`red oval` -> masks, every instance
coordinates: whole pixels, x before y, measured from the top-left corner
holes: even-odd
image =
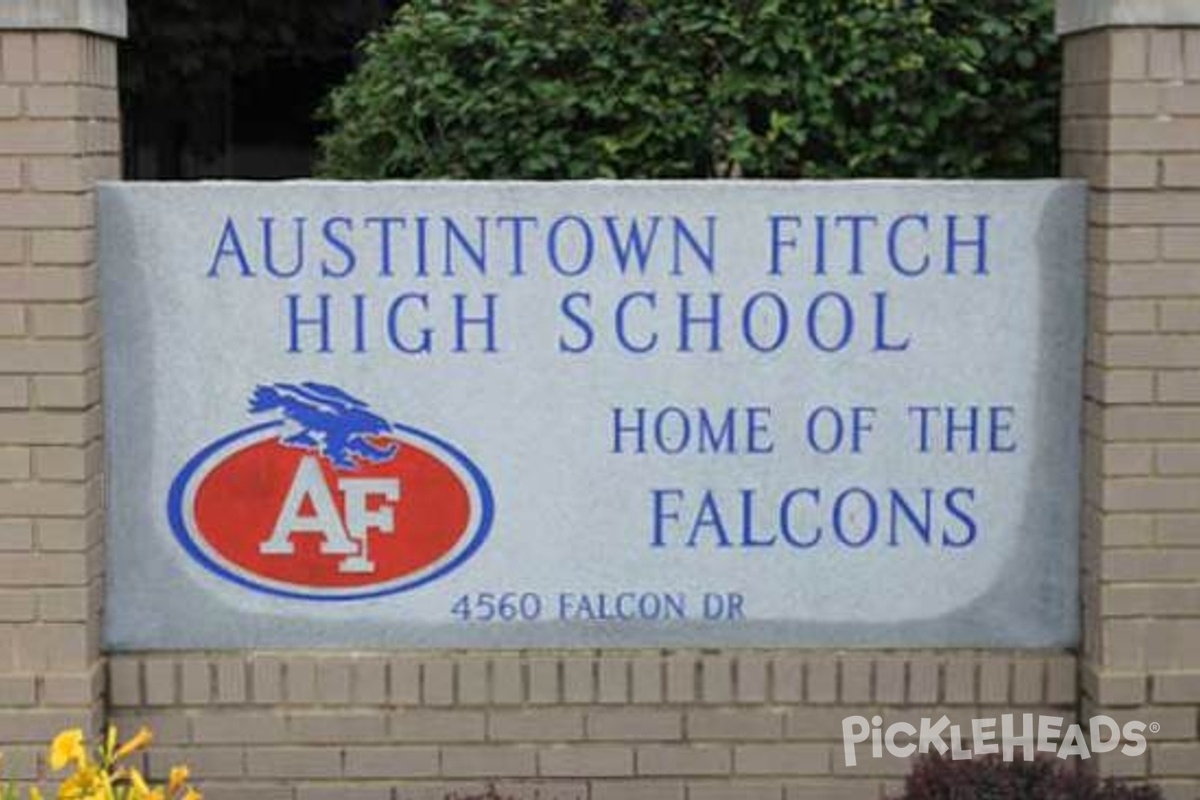
[[[375,569],[369,573],[349,573],[338,571],[345,556],[320,553],[323,535],[298,532],[291,535],[293,554],[263,554],[259,549],[271,536],[302,459],[316,457],[309,452],[279,444],[274,438],[249,445],[227,456],[203,477],[195,493],[194,514],[197,531],[220,559],[262,578],[301,587],[340,589],[375,586],[423,571],[450,553],[466,534],[471,515],[470,494],[460,477],[438,458],[410,442],[382,436],[372,442],[378,446],[397,443],[397,454],[389,461],[377,464],[365,463],[352,470],[336,470],[324,459],[316,459],[341,519],[345,520],[345,500],[336,483],[340,478],[371,478],[400,479],[400,500],[391,505],[394,516],[393,533],[369,532],[369,553]],[[301,507],[305,514],[313,513],[310,500]],[[367,508],[376,509],[380,504],[378,497]]]

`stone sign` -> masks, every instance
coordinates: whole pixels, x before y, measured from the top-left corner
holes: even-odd
[[[453,647],[749,645],[1058,646],[1076,642],[1080,403],[1084,324],[1084,187],[1070,182],[869,182],[755,182],[112,184],[99,192],[109,490],[107,644],[114,649],[261,647]]]

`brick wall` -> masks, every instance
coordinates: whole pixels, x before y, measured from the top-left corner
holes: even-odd
[[[1085,641],[1081,667],[1085,717],[1098,710],[1160,722],[1164,729],[1141,759],[1118,756],[1105,763],[1106,772],[1161,778],[1174,798],[1200,797],[1200,744],[1196,727],[1200,702],[1200,28],[1121,28],[1080,33],[1065,39],[1065,81],[1062,136],[1065,174],[1090,180],[1090,319],[1086,397],[1084,564]]]
[[[958,724],[1006,713],[1045,713],[1075,719],[1076,659],[1070,654],[1032,652],[850,653],[742,650],[735,652],[639,652],[363,654],[315,656],[261,653],[249,655],[114,655],[110,660],[112,718],[125,727],[150,724],[161,734],[148,768],[158,776],[180,759],[194,764],[209,800],[442,800],[446,792],[482,789],[491,778],[499,789],[523,800],[864,800],[896,786],[911,764],[860,749],[856,767],[845,766],[840,724],[849,714],[880,715],[889,722],[947,715]]]
[[[9,776],[33,778],[47,737],[68,724],[97,725],[104,677],[99,644],[103,564],[101,542],[101,433],[98,322],[95,294],[93,181],[118,176],[119,140],[115,42],[77,32],[0,32],[0,739]]]
[[[445,789],[479,789],[487,778],[521,798],[719,800],[875,798],[897,782],[909,764],[860,756],[853,770],[842,764],[840,723],[849,713],[911,721],[944,713],[956,721],[1028,711],[1077,718],[1101,712],[1160,724],[1144,757],[1103,760],[1104,771],[1160,779],[1172,800],[1194,800],[1200,793],[1200,76],[1200,29],[1132,28],[1077,33],[1066,38],[1063,140],[1066,173],[1092,183],[1090,336],[1087,374],[1084,575],[1085,640],[1076,690],[1076,657],[1066,653],[699,651],[359,654],[196,653],[113,656],[105,666],[98,643],[102,596],[100,416],[92,184],[119,171],[114,41],[91,33],[0,31],[0,742],[11,773],[33,779],[45,739],[69,723],[95,727],[105,713],[125,727],[151,723],[159,735],[148,769],[160,776],[174,760],[191,761],[210,797],[261,800],[440,800]]]

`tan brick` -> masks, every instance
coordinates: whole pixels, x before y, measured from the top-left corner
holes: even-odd
[[[1106,338],[1104,349],[1106,365],[1119,368],[1183,368],[1200,366],[1200,336],[1176,335],[1165,336],[1143,335],[1111,335]]]
[[[156,776],[166,776],[174,766],[186,763],[198,779],[209,780],[225,778],[237,778],[246,774],[244,749],[239,747],[219,747],[185,748],[173,747],[169,748],[154,748],[149,753],[149,764],[150,774]]]
[[[628,781],[622,780],[609,782],[597,781],[592,783],[591,800],[685,800],[685,784],[680,781],[667,780],[659,781]]]
[[[353,684],[352,697],[354,705],[381,705],[387,703],[387,661],[381,657],[360,657],[353,663]],[[460,685],[462,681],[463,672],[460,664],[459,673]]]
[[[29,380],[24,376],[0,376],[0,409],[22,409],[29,406]]]
[[[61,731],[76,727],[86,730],[94,730],[95,714],[76,710],[54,709],[55,710],[23,709],[13,711],[0,708],[0,739],[6,743],[6,752],[11,744],[22,743],[35,743],[41,748]]]
[[[99,505],[98,493],[83,484],[17,483],[0,484],[0,507],[6,508],[10,513],[33,516],[56,514],[67,514],[82,515]],[[4,568],[0,565],[0,575],[4,575]]]
[[[195,742],[199,744],[271,744],[286,741],[287,733],[285,719],[270,708],[252,711],[212,711],[195,715],[192,719],[192,734]],[[150,689],[150,668],[152,661],[145,664],[147,682],[146,689]],[[165,693],[159,690],[168,703],[174,702]],[[147,691],[147,702],[154,703]]]
[[[87,581],[88,573],[88,564],[85,558],[79,554],[0,553],[0,586],[10,587],[19,586],[58,586],[83,583]]]
[[[90,340],[7,340],[0,344],[0,354],[4,358],[0,365],[0,371],[8,373],[79,373],[93,368],[99,365],[99,353],[98,342]]]
[[[33,398],[36,406],[45,409],[86,409],[99,401],[99,372],[91,372],[85,375],[34,376],[33,381]]]
[[[785,787],[785,800],[877,800],[881,795],[881,784],[875,780],[863,780],[839,779],[837,780],[815,780],[788,782]],[[888,796],[896,793],[892,791]]]
[[[1158,544],[1168,547],[1193,547],[1200,546],[1200,514],[1172,514],[1168,515],[1159,515],[1156,520],[1155,529],[1155,539]]]
[[[1156,303],[1150,300],[1108,300],[1098,299],[1091,315],[1098,330],[1109,332],[1154,332],[1157,328],[1158,307]]]
[[[779,739],[783,732],[784,715],[771,709],[735,709],[693,710],[688,713],[688,735],[690,739],[701,740],[738,740]]]
[[[1200,585],[1184,584],[1110,584],[1102,587],[1102,605],[1105,616],[1156,616],[1191,615],[1200,604]]]
[[[485,715],[481,711],[429,709],[412,708],[390,715],[390,735],[397,742],[459,742],[480,741],[484,739],[486,728]]]
[[[559,659],[552,657],[536,657],[528,659],[529,688],[529,699],[531,703],[545,704],[558,702],[560,694],[560,668]]]
[[[630,667],[628,659],[616,657],[600,657],[597,664],[597,700],[601,703],[627,703],[630,695]]]
[[[110,703],[115,706],[136,706],[142,703],[140,660],[130,657],[111,657],[108,661],[108,682]]]
[[[62,267],[43,267],[35,269],[25,269],[17,268],[0,270],[0,296],[9,301],[80,301],[90,299],[96,295],[96,274],[94,268]]]
[[[664,696],[664,684],[663,663],[661,658],[657,656],[636,658],[631,660],[632,698],[632,703],[662,703]]]
[[[1131,404],[1152,402],[1154,398],[1154,373],[1148,370],[1102,370],[1089,367],[1085,375],[1085,392],[1087,396],[1108,404]]]
[[[1149,49],[1146,31],[1137,29],[1114,29],[1106,31],[1110,56],[1110,78],[1117,80],[1135,80],[1146,77],[1149,73]]]
[[[328,705],[344,705],[350,703],[352,692],[352,674],[353,660],[338,658],[322,658],[317,663],[317,696],[320,703]]]
[[[26,114],[32,118],[68,119],[84,116],[83,107],[82,87],[75,85],[33,85],[24,90]]]
[[[1200,671],[1189,671],[1185,672],[1168,672],[1155,674],[1152,679],[1152,696],[1155,702],[1168,703],[1195,703],[1200,702]]]
[[[251,777],[286,778],[292,780],[300,778],[338,777],[341,773],[341,753],[338,749],[323,747],[278,747],[260,748],[256,747],[246,750],[246,774]]]
[[[454,665],[452,661],[447,659],[435,659],[422,662],[422,702],[427,705],[445,706],[454,704]]]
[[[590,703],[594,701],[596,696],[595,664],[594,659],[587,657],[574,657],[562,659],[564,701],[568,703]]]
[[[42,676],[41,699],[44,706],[85,707],[97,701],[101,694],[101,686],[99,666],[86,672],[67,674],[47,674]]]
[[[773,668],[774,683],[773,688],[775,701],[788,703],[801,701],[803,697],[804,685],[804,661],[798,656],[779,656],[774,659]]]
[[[35,79],[33,34],[6,32],[0,50],[0,73],[3,77],[4,82],[10,84],[21,84],[32,83]]]
[[[1077,662],[1073,656],[1051,659],[1048,663],[1046,669],[1046,688],[1045,701],[1050,704],[1074,705],[1077,695]]]
[[[506,777],[528,777],[537,773],[537,758],[536,751],[527,747],[513,746],[449,746],[442,748],[442,775],[449,777],[477,777],[490,779]]]
[[[37,617],[36,598],[27,591],[0,590],[0,623],[23,622],[31,622]],[[4,671],[8,657],[0,654],[0,672]],[[0,644],[6,640],[4,634],[0,633]]]
[[[413,746],[377,746],[371,747],[353,746],[346,748],[345,763],[345,773],[347,777],[362,778],[397,778],[430,777],[437,775],[439,770],[438,748]]]
[[[0,675],[0,707],[12,707],[33,706],[37,701],[37,680],[33,675],[23,676],[10,676]]]
[[[204,800],[293,800],[293,791],[290,785],[277,781],[249,781],[239,778],[236,782],[204,781],[203,792]]]
[[[842,659],[841,668],[841,702],[847,704],[869,703],[872,699],[872,687],[873,659],[866,657],[859,657],[849,656]]]
[[[40,83],[79,83],[84,75],[84,57],[83,48],[85,37],[75,32],[39,32],[35,39],[37,71],[37,78]]]
[[[35,626],[24,626],[16,630],[16,661],[17,671],[35,671],[39,672],[80,670],[88,668],[99,655],[86,627],[78,624],[43,624]]]
[[[277,656],[260,656],[253,657],[250,665],[253,701],[258,704],[274,704],[282,702],[284,693],[283,686],[283,660]]]
[[[33,550],[33,521],[26,519],[9,519],[0,519],[0,552],[20,552]]]
[[[809,774],[824,774],[830,771],[831,760],[829,747],[825,745],[799,744],[748,744],[734,747],[734,769],[737,774],[760,775],[780,775],[789,776]]]
[[[1153,744],[1150,748],[1150,757],[1153,773],[1157,776],[1168,776],[1193,777],[1197,775],[1197,765],[1200,765],[1200,744],[1192,743],[1186,744],[1169,743],[1165,744]]]
[[[491,680],[492,702],[498,704],[519,704],[524,702],[525,696],[525,684],[521,660],[514,657],[493,658],[491,665]],[[393,679],[393,688],[395,683]]]
[[[13,304],[2,304],[0,308],[0,337],[15,337],[24,335],[26,331],[25,315],[25,306]]]
[[[1112,440],[1184,441],[1200,439],[1200,409],[1181,408],[1129,407],[1115,407],[1103,411],[1104,434]]]
[[[288,703],[294,705],[309,705],[317,702],[317,671],[315,658],[305,655],[288,658],[284,664],[284,691]]]
[[[1115,153],[1102,158],[1103,170],[1094,184],[1099,187],[1111,189],[1151,189],[1157,186],[1159,175],[1159,157],[1141,154]]]
[[[145,700],[148,705],[171,705],[177,702],[177,669],[174,660],[162,658],[147,659],[143,664],[143,678],[145,690]],[[198,736],[196,741],[203,741]]]
[[[1153,550],[1111,550],[1103,553],[1101,577],[1106,580],[1139,582],[1154,581],[1200,580],[1200,550],[1162,548]]]
[[[46,230],[33,232],[31,257],[34,264],[88,264],[96,259],[95,232],[86,230]]]
[[[541,750],[538,754],[539,774],[551,777],[608,777],[634,775],[634,754],[631,748],[618,745],[598,744],[553,747]]]
[[[31,457],[31,450],[26,447],[14,447],[0,446],[0,480],[15,480],[20,481],[27,480],[32,476]]]
[[[203,656],[182,658],[180,665],[180,695],[183,705],[203,705],[210,702],[213,679],[213,675],[208,657]]]
[[[1200,227],[1168,227],[1162,229],[1162,258],[1167,261],[1200,261]]]
[[[80,152],[83,146],[83,132],[78,123],[73,121],[19,120],[0,120],[0,138],[8,155],[68,155]],[[91,225],[91,219],[82,215],[84,201],[89,199],[82,196],[62,195],[11,195],[0,198],[0,210],[5,227],[48,227],[47,222],[57,222],[57,227],[74,224]]]
[[[1192,404],[1200,402],[1200,371],[1176,371],[1168,373],[1159,373],[1157,377],[1157,398],[1164,403],[1183,403]],[[1170,436],[1162,438],[1170,440]]]
[[[1193,30],[1184,30],[1184,71],[1185,77],[1191,79],[1200,78],[1200,32]]]
[[[488,717],[488,739],[500,741],[516,741],[539,742],[570,741],[584,738],[584,714],[581,710],[566,708],[528,710],[495,710]]]
[[[1185,191],[1161,191],[1126,191],[1095,194],[1090,207],[1090,221],[1103,225],[1184,225],[1196,219],[1200,208],[1200,197]],[[1112,145],[1117,148],[1167,150],[1189,150],[1195,147],[1196,136],[1200,136],[1200,120],[1189,119],[1135,123],[1131,121],[1113,120]]]
[[[990,703],[1003,704],[1009,702],[1011,666],[1010,660],[1003,656],[986,656],[979,659],[979,679],[978,700],[983,703]]]
[[[666,662],[666,675],[667,701],[673,703],[683,703],[693,701],[696,697],[698,662],[694,655],[685,653],[671,655]]]
[[[836,703],[838,699],[837,682],[838,665],[834,657],[822,656],[815,656],[806,660],[805,669],[805,697],[807,702],[816,704],[827,703]]]
[[[1013,665],[1012,690],[1012,701],[1017,704],[1040,704],[1044,698],[1044,683],[1045,667],[1044,662],[1039,659],[1017,659]]]
[[[1112,510],[1173,511],[1193,509],[1200,505],[1200,480],[1189,478],[1113,478],[1106,481],[1103,488],[1103,508]]]
[[[458,701],[460,705],[483,705],[487,703],[489,695],[488,676],[488,661],[485,657],[472,656],[459,659],[457,664],[458,680]]]
[[[733,762],[731,748],[724,746],[680,744],[641,745],[637,749],[637,774],[644,776],[675,776],[724,775],[730,773]]]
[[[21,190],[23,182],[21,160],[14,158],[0,158],[0,191],[7,192],[15,192]],[[4,96],[5,89],[0,86],[0,119],[4,119]]]
[[[1164,301],[1160,307],[1160,328],[1165,331],[1174,332],[1200,332],[1200,300]]]
[[[659,709],[626,708],[622,709],[600,709],[588,712],[586,719],[587,738],[598,740],[624,740],[628,741],[681,739],[683,732],[683,718],[679,711]],[[695,727],[692,727],[692,735],[697,736]]]
[[[781,783],[774,781],[751,782],[739,781],[688,781],[688,800],[781,800],[783,788]]]
[[[390,785],[363,783],[316,783],[306,785],[302,784],[296,787],[296,800],[392,800],[392,791]]]
[[[49,622],[86,622],[91,619],[99,599],[100,592],[90,587],[74,587],[72,588],[44,588],[38,591],[38,603],[40,619]]]
[[[1156,461],[1156,467],[1159,473],[1167,475],[1200,475],[1200,443],[1192,444],[1176,444],[1164,443],[1157,446]],[[1200,508],[1200,498],[1195,505]]]
[[[42,518],[37,521],[38,546],[43,552],[77,552],[86,551],[99,541],[102,531],[102,516],[94,513],[86,518]]]
[[[10,230],[0,229],[0,264],[8,265],[25,263],[26,258],[26,242],[28,235],[24,230]]]
[[[1181,30],[1160,29],[1151,31],[1149,51],[1149,77],[1161,80],[1179,80],[1183,78],[1184,72],[1183,47],[1183,36]]]

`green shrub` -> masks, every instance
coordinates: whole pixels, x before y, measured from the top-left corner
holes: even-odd
[[[414,0],[399,10],[390,26],[366,40],[362,65],[328,99],[322,112],[332,129],[321,141],[321,173],[334,177],[579,178],[943,176],[1023,176],[1056,174],[1058,57],[1048,0],[691,0]]]

